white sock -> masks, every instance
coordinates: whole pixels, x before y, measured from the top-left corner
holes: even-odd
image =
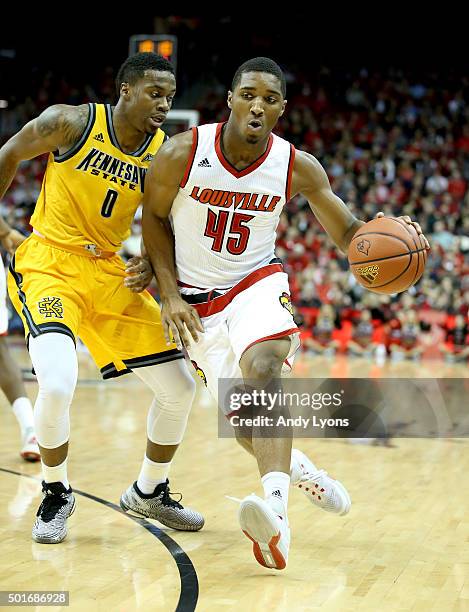
[[[68,491],[70,486],[67,475],[67,457],[62,463],[56,466],[46,466],[41,459],[42,467],[43,478],[46,483],[61,482]]]
[[[303,470],[300,465],[299,461],[295,458],[293,453],[292,453],[290,469],[291,483],[292,486],[300,480],[300,479],[303,474]]]
[[[157,485],[166,481],[171,465],[171,461],[167,463],[161,463],[152,461],[145,455],[137,482],[138,489],[144,494],[149,495],[153,493]]]
[[[12,407],[15,416],[19,424],[21,429],[21,434],[23,438],[27,430],[32,428],[34,431],[34,423],[33,410],[32,405],[28,397],[19,397],[13,402]]]
[[[283,472],[269,472],[262,477],[261,480],[264,490],[265,497],[276,513],[286,517],[290,482],[290,475]]]

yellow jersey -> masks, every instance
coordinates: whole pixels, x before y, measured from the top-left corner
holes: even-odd
[[[155,134],[149,134],[137,151],[126,154],[120,147],[113,128],[111,105],[105,104],[90,104],[88,122],[81,139],[65,154],[50,153],[40,193],[31,222],[34,229],[44,237],[64,246],[86,246],[92,244],[104,251],[119,251],[122,242],[130,235],[130,229],[136,210],[142,199],[146,172],[151,161],[165,139],[165,133],[159,128]]]

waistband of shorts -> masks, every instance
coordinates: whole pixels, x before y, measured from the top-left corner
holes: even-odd
[[[279,272],[283,272],[283,267],[281,263],[271,263],[252,272],[224,294],[220,294],[215,290],[199,294],[191,295],[186,295],[182,294],[181,297],[188,303],[194,306],[200,317],[207,317],[219,313],[240,293],[266,277]]]
[[[41,243],[54,248],[70,253],[89,258],[108,259],[114,256],[116,253],[112,251],[103,251],[96,245],[91,243],[91,244],[81,246],[65,245],[58,243],[47,238],[38,233],[35,229],[30,237]]]

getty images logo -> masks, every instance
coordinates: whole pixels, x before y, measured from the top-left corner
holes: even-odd
[[[342,406],[342,398],[345,390],[334,393],[309,393],[285,392],[281,391],[273,392],[268,392],[264,390],[252,389],[251,391],[242,393],[234,392],[230,393],[230,407],[233,412],[239,410],[243,407],[252,406],[258,408],[262,408],[270,411],[277,407],[286,407],[290,408],[295,407],[309,408],[316,411],[322,410],[323,408],[338,407]]]

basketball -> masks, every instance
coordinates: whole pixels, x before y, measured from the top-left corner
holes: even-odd
[[[427,255],[423,236],[418,234],[414,227],[410,224],[405,226],[395,219],[386,217],[381,217],[370,221],[361,227],[355,234],[349,246],[348,253],[348,260],[352,271],[359,284],[372,291],[387,294],[392,294],[404,291],[416,283],[422,276],[425,266]]]

